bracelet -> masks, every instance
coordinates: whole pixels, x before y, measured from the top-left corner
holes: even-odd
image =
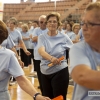
[[[33,97],[34,100],[36,100],[37,95],[40,95],[40,93],[36,93]]]

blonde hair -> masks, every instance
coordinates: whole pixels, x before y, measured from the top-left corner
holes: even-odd
[[[80,24],[78,23],[74,23],[72,27],[72,31],[74,31],[75,26],[80,26]]]
[[[23,28],[26,30],[26,33],[29,29],[27,24],[23,24],[22,27]]]
[[[44,18],[45,20],[46,16],[47,15],[41,15],[39,18],[39,22],[41,18]]]

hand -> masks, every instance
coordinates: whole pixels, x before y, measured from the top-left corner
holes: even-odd
[[[54,57],[51,59],[51,63],[52,61],[53,65],[57,65],[61,64],[61,63],[58,58]]]
[[[18,61],[21,67],[23,68],[24,66],[24,62],[20,61],[22,60],[20,58]]]
[[[32,33],[29,37],[32,39]]]
[[[38,95],[36,98],[36,100],[52,100],[48,97],[45,97],[41,95]]]
[[[30,55],[32,54],[28,51],[24,52],[27,54],[25,55]]]

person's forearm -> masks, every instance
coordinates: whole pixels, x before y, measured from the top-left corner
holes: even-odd
[[[41,50],[41,47],[38,51],[41,56],[47,60],[51,61],[52,56],[46,52]]]
[[[15,53],[15,54],[18,60],[21,58],[19,57],[17,52],[15,48],[14,47],[10,49]]]
[[[32,38],[33,43],[34,42],[37,42],[38,40],[38,36],[36,36]]]
[[[24,76],[20,76],[16,78],[16,79],[18,83],[21,88],[22,89],[31,96],[33,97],[35,93],[36,94],[37,93],[36,89],[34,87],[28,79]]]
[[[71,74],[71,75],[75,82],[82,86],[86,87],[87,88],[96,90],[100,90],[100,76],[99,78],[100,74],[100,71],[96,71],[91,69],[88,67],[84,65],[79,66],[81,65],[77,66],[75,67],[77,68],[74,68]]]
[[[23,39],[24,40],[29,40],[31,38],[29,37],[25,38],[24,36]]]
[[[95,71],[93,70],[89,70],[91,71],[87,72],[87,76],[84,78],[86,78],[83,82],[82,84],[86,87],[92,89],[96,90],[100,90],[100,79],[99,75],[100,77],[100,72]]]
[[[23,41],[21,41],[20,44],[21,48],[23,49],[26,54],[27,50],[27,49]]]

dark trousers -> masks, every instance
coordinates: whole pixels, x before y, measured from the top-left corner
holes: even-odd
[[[40,66],[40,62],[42,61],[38,60],[35,60],[35,63],[37,74],[40,87],[41,93],[43,92],[42,85],[41,77]]]
[[[66,50],[66,56],[67,62],[68,64],[69,54],[69,50]]]
[[[29,64],[31,64],[31,58],[33,61],[34,71],[36,71],[35,61],[34,56],[34,52],[33,54],[34,50],[35,49],[28,49],[28,51],[32,54],[30,55],[29,56]]]
[[[43,95],[51,98],[51,99],[56,97],[60,95],[61,95],[65,98],[63,99],[66,100],[67,91],[69,82],[69,75],[68,68],[68,67],[61,70],[60,71],[50,75],[47,75],[41,74],[42,83],[43,91]]]
[[[25,54],[26,53],[22,50],[24,49],[20,49],[21,56],[21,60],[24,62],[24,66],[28,66],[29,64],[29,56]]]

